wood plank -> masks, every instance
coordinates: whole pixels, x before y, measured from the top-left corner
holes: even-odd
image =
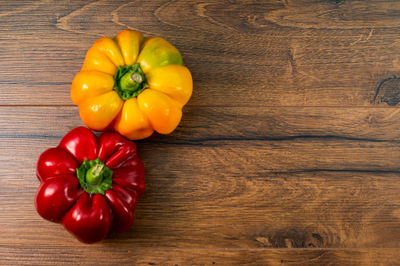
[[[103,265],[126,264],[149,265],[269,265],[393,265],[397,264],[400,253],[400,249],[252,249],[250,250],[242,249],[148,249],[139,248],[133,249],[94,245],[96,246],[86,246],[85,249],[62,249],[51,247],[42,248],[38,247],[28,248],[14,248],[0,247],[0,262],[3,264],[13,264],[18,261],[18,265],[53,265],[90,264]]]
[[[339,108],[307,107],[303,108],[295,107],[209,107],[185,107],[181,123],[174,133],[170,135],[164,135],[154,134],[149,140],[156,142],[193,144],[220,140],[229,141],[241,140],[246,141],[255,140],[264,141],[306,139],[321,139],[352,140],[378,142],[388,142],[397,143],[400,139],[400,111],[396,108]],[[18,107],[0,107],[0,138],[60,138],[72,128],[83,125],[80,119],[77,107]]]
[[[325,172],[298,174],[266,175],[255,178],[225,177],[218,174],[210,175],[174,176],[173,169],[161,176],[150,173],[146,176],[147,191],[141,198],[135,215],[136,219],[134,227],[126,233],[106,239],[101,245],[125,247],[134,247],[237,248],[255,248],[259,247],[278,248],[371,248],[377,247],[399,248],[399,228],[400,210],[398,174],[329,173]],[[33,200],[38,183],[33,174],[20,174],[8,177],[1,176],[1,208],[0,223],[2,227],[0,245],[6,245],[29,247],[42,245],[84,248],[85,244],[80,243],[66,232],[60,225],[51,223],[40,218],[34,209]]]
[[[0,99],[0,105],[72,105],[69,95],[69,87],[73,77],[80,69],[86,51],[97,38],[104,35],[112,36],[126,28],[136,29],[149,35],[166,37],[180,49],[187,65],[192,71],[195,84],[194,94],[189,106],[359,106],[394,106],[398,104],[399,79],[395,76],[400,70],[399,60],[394,55],[400,53],[400,46],[398,41],[400,18],[396,13],[400,8],[398,3],[391,1],[355,1],[339,3],[332,1],[284,1],[272,0],[261,3],[257,1],[208,1],[204,2],[188,1],[159,1],[128,1],[88,3],[77,1],[64,5],[60,2],[15,2],[2,5],[0,9],[0,24],[8,25],[0,31],[0,62],[0,84],[3,89]],[[188,21],[179,18],[190,17]]]
[[[122,245],[185,247],[338,247],[399,247],[400,231],[399,169],[400,149],[397,144],[382,142],[372,142],[325,140],[292,140],[288,141],[222,141],[198,145],[173,143],[169,144],[147,141],[139,144],[140,155],[145,162],[147,189],[138,207],[136,225],[130,232],[104,242]],[[60,226],[43,220],[36,213],[33,206],[33,199],[38,183],[35,177],[35,159],[46,148],[58,144],[58,138],[0,138],[0,144],[4,153],[0,159],[0,163],[8,166],[0,173],[0,223],[3,229],[0,244],[5,245],[12,239],[13,243],[32,245],[38,242],[51,242],[74,246],[78,245]]]
[[[215,169],[221,169],[220,176],[257,177],[264,174],[277,173],[328,171],[386,172],[398,173],[400,169],[400,147],[398,143],[386,142],[374,142],[351,140],[321,139],[300,139],[290,140],[258,141],[212,141],[192,144],[180,143],[164,143],[145,141],[138,143],[140,154],[145,160],[150,159],[149,165],[158,165],[151,172],[163,175],[164,171],[173,170],[176,175],[190,174],[194,167],[203,175],[215,174]],[[57,146],[59,138],[36,138],[32,139],[28,138],[21,139],[1,138],[0,143],[4,153],[0,160],[9,165],[10,169],[4,169],[3,175],[17,168],[21,162],[13,159],[18,155],[30,160],[30,165],[35,164],[30,158],[39,154],[47,148]]]

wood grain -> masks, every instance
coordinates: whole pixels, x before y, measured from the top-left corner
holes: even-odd
[[[184,107],[184,112],[180,126],[170,135],[161,135],[155,134],[151,137],[152,141],[175,143],[191,143],[223,140],[228,141],[240,140],[245,141],[255,140],[264,141],[303,139],[321,139],[354,140],[376,142],[390,142],[395,143],[400,140],[400,110],[396,108],[383,108],[379,107],[369,108],[360,108],[292,107],[256,107],[252,106],[242,107],[191,107]],[[0,107],[0,138],[10,137],[15,138],[60,138],[69,130],[77,126],[84,125],[79,118],[79,109],[74,106],[57,107],[47,106],[37,106],[33,107],[17,106],[13,107]]]
[[[141,1],[95,2],[87,4],[75,0],[65,6],[62,2],[50,4],[46,1],[27,3],[17,1],[3,5],[0,12],[0,23],[7,26],[0,33],[0,62],[0,83],[9,92],[0,96],[0,105],[40,105],[44,103],[55,105],[72,105],[69,95],[69,88],[73,77],[82,66],[85,53],[99,36],[113,36],[122,29],[129,28],[141,31],[148,35],[165,37],[179,48],[187,65],[192,72],[195,84],[194,96],[190,102],[191,106],[356,106],[395,105],[400,101],[394,92],[383,98],[374,96],[382,81],[395,76],[400,70],[399,58],[391,56],[400,53],[396,24],[400,26],[399,4],[391,1],[354,1],[339,3],[332,1],[230,1],[160,1]],[[188,22],[181,17],[189,17]]]
[[[0,175],[0,265],[140,264],[146,265],[396,265],[400,256],[400,113],[397,106],[400,101],[399,54],[400,1],[349,1],[308,0],[184,1],[73,1],[67,2],[43,0],[39,1],[4,1],[0,3]],[[146,190],[139,202],[133,228],[125,234],[115,235],[98,244],[86,245],[75,240],[59,225],[43,220],[36,212],[33,201],[38,185],[35,175],[35,164],[40,153],[57,144],[66,132],[82,123],[69,95],[71,81],[82,65],[87,49],[101,36],[112,36],[126,28],[138,30],[149,36],[164,36],[179,49],[194,78],[194,95],[184,110],[183,120],[175,132],[169,136],[156,135],[136,143],[146,168]]]
[[[393,109],[371,108],[343,113],[322,112],[323,108],[309,108],[309,122],[306,117],[301,118],[303,110],[296,108],[283,108],[279,111],[263,111],[258,108],[250,108],[245,112],[240,108],[224,108],[226,113],[217,115],[207,115],[216,108],[198,107],[196,112],[202,117],[212,117],[209,121],[191,117],[191,109],[177,132],[169,136],[156,135],[148,140],[138,142],[140,155],[144,161],[147,171],[147,188],[137,211],[136,225],[129,233],[109,241],[123,246],[135,243],[140,246],[211,248],[232,247],[250,248],[261,247],[328,247],[369,247],[398,248],[400,202],[398,198],[399,184],[395,182],[400,172],[400,150],[396,136],[388,131],[383,139],[378,137],[381,128],[389,127],[399,113]],[[6,215],[0,220],[5,231],[3,244],[16,233],[21,237],[13,242],[18,244],[52,241],[59,243],[70,236],[58,225],[52,225],[38,217],[32,204],[23,206],[26,199],[32,199],[38,183],[34,177],[35,159],[46,148],[55,146],[65,131],[80,123],[76,107],[2,107],[1,121],[15,121],[0,137],[0,146],[4,147],[0,163],[9,165],[0,175],[0,188],[14,200],[12,205],[6,197],[0,204]],[[246,126],[240,131],[220,130],[225,125],[255,120],[255,111],[269,122],[275,119],[282,122],[285,131],[275,133],[278,127]],[[367,127],[358,127],[355,121],[367,121],[373,114],[376,122]],[[28,221],[47,228],[39,235],[34,231]],[[306,136],[299,133],[302,127],[299,119],[310,128]],[[22,163],[25,167],[18,172],[20,179],[16,181],[13,173]],[[189,137],[195,123],[202,131]],[[64,248],[77,246],[77,241],[63,244]],[[23,124],[32,124],[36,130],[25,128]],[[357,128],[359,138],[350,137]],[[318,113],[317,118],[310,118],[312,113]],[[325,138],[320,132],[330,132]],[[348,124],[354,124],[353,130]],[[55,125],[49,128],[47,124]]]
[[[85,251],[78,249],[72,254],[62,250],[61,251],[52,247],[30,249],[22,248],[9,249],[0,247],[0,262],[7,264],[12,263],[14,257],[19,256],[20,265],[54,265],[55,257],[59,257],[62,265],[83,264],[109,265],[111,260],[114,264],[163,265],[364,265],[368,264],[373,265],[395,265],[399,261],[395,258],[400,255],[399,249],[296,249],[194,249],[154,249],[146,248],[132,249],[112,247],[94,247],[89,247],[85,250],[90,254],[97,253],[97,258],[89,257]]]

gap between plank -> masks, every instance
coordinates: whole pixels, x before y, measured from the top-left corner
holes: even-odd
[[[196,108],[332,108],[353,109],[351,108],[358,109],[365,109],[370,108],[375,109],[400,109],[400,106],[366,106],[368,105],[362,106],[322,106],[318,105],[312,106],[284,105],[250,105],[252,106],[246,105],[189,105],[184,105],[183,110],[185,107]],[[63,105],[52,104],[46,105],[40,104],[42,105],[35,105],[31,104],[27,105],[21,104],[9,104],[11,105],[4,104],[0,104],[0,108],[18,107],[25,108],[31,107],[34,108],[63,107],[71,107],[77,108],[77,106],[72,104],[68,105],[67,104]]]

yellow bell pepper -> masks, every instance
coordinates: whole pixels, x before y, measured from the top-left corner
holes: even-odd
[[[169,134],[178,126],[182,115],[182,108],[191,97],[193,85],[191,73],[183,64],[181,55],[177,49],[167,41],[161,37],[144,38],[141,33],[131,30],[124,30],[112,39],[107,37],[99,38],[87,52],[82,69],[74,78],[71,88],[71,97],[74,103],[78,105],[81,118],[86,125],[93,130],[100,131],[113,129],[129,139],[142,139],[150,136],[155,131],[162,134]]]

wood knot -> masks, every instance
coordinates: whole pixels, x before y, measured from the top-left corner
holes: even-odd
[[[380,82],[376,89],[375,95],[373,101],[375,103],[379,103],[383,102],[389,105],[390,106],[396,106],[400,101],[400,78],[394,76],[385,79]]]
[[[324,240],[322,236],[317,233],[313,233],[302,230],[296,229],[290,229],[288,230],[276,232],[270,235],[264,236],[259,236],[254,239],[265,247],[282,248],[305,248],[324,247]]]

